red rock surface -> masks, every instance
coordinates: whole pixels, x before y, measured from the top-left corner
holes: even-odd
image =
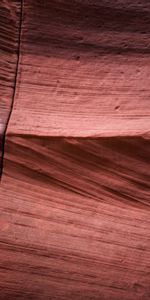
[[[150,233],[149,184],[150,172],[149,168],[150,152],[149,142],[140,138],[118,138],[84,139],[21,137],[7,135],[4,172],[1,189],[2,228],[1,235],[1,275],[0,279],[3,290],[2,294],[5,299],[110,299],[118,300],[123,299],[149,299],[149,271],[150,245],[149,241]]]
[[[150,60],[149,56],[150,28],[150,5],[148,1],[110,1],[64,0],[42,1],[25,0],[20,11],[21,32],[17,40],[21,42],[18,59],[17,78],[14,91],[14,104],[6,135],[3,175],[0,190],[1,224],[0,243],[0,285],[2,290],[0,299],[79,300],[150,300],[150,173],[150,147],[149,134],[150,130],[149,71]],[[5,120],[9,117],[7,109]],[[2,2],[10,6],[9,1]],[[12,95],[8,98],[11,104]]]

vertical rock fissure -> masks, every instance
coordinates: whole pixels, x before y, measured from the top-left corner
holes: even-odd
[[[0,180],[1,180],[3,172],[4,162],[5,146],[6,134],[9,122],[12,112],[14,104],[15,99],[16,89],[17,83],[18,73],[20,58],[21,40],[22,25],[23,15],[23,1],[25,0],[21,0],[20,3],[20,11],[19,18],[18,35],[18,42],[17,53],[17,57],[15,73],[14,82],[14,86],[13,90],[12,99],[8,116],[4,131],[3,133],[1,150],[2,152],[1,158],[0,171]]]

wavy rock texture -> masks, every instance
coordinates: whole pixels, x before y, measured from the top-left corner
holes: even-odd
[[[0,246],[0,273],[1,299],[12,299],[103,300],[150,300],[150,189],[150,144],[149,135],[150,129],[149,74],[150,10],[149,1],[113,1],[81,0],[67,1],[63,0],[43,1],[24,0],[23,7],[20,53],[13,109],[7,130],[2,181],[0,188],[1,223]]]
[[[4,132],[6,128],[6,124],[8,119],[12,103],[14,94],[14,90],[16,73],[18,54],[18,44],[20,17],[20,1],[1,0],[0,7],[0,160],[1,162],[2,141]],[[1,163],[0,168],[1,170]]]
[[[149,276],[150,266],[149,260],[150,256],[150,205],[149,201],[150,181],[150,172],[149,167],[150,153],[149,141],[141,138],[108,138],[94,139],[40,138],[28,136],[15,136],[7,135],[4,172],[1,190],[2,229],[1,236],[1,275],[0,279],[3,290],[2,295],[4,299],[119,299],[143,299],[148,300],[150,296],[149,289],[150,280]]]
[[[6,145],[7,151],[5,155],[5,171],[8,176],[15,176],[19,172],[21,180],[29,180],[35,184],[48,188],[51,182],[57,186],[61,186],[71,191],[83,196],[92,198],[96,200],[117,205],[123,206],[127,204],[140,208],[148,209],[149,205],[150,171],[149,167],[150,159],[150,142],[141,138],[118,138],[84,139],[50,138],[24,137],[19,137],[8,135]]]

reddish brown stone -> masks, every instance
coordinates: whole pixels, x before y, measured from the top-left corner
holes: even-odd
[[[150,59],[150,5],[148,1],[128,0],[121,1],[76,0],[72,1],[62,0],[42,1],[24,0],[20,9],[20,18],[21,30],[19,34],[20,48],[18,59],[17,78],[15,82],[15,67],[11,72],[11,80],[14,84],[8,99],[9,104],[4,123],[6,122],[14,94],[14,104],[6,135],[3,175],[0,190],[0,203],[1,209],[0,232],[0,284],[2,289],[0,299],[31,299],[46,300],[50,299],[67,300],[149,300],[150,296],[150,180],[150,144],[149,140],[150,124],[150,103],[149,99]],[[8,37],[9,43],[13,40],[17,41],[18,29],[16,24],[13,38]],[[7,7],[18,2],[2,1]],[[15,56],[12,65],[16,67],[17,56]],[[15,15],[10,8],[11,15]],[[0,59],[0,69],[2,64]]]

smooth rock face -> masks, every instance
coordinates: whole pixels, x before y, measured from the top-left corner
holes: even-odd
[[[3,120],[0,124],[5,128],[13,98],[14,103],[5,138],[4,168],[0,190],[0,205],[1,209],[0,228],[0,282],[1,290],[0,299],[5,300],[27,299],[44,300],[54,299],[59,300],[150,300],[150,294],[150,139],[150,102],[149,98],[150,66],[150,1],[135,1],[79,0],[69,1],[65,0],[39,1],[28,0],[14,1],[4,0],[0,5],[3,17],[0,21],[5,21],[7,31],[11,36],[5,34],[5,26],[2,26],[2,36],[4,36],[5,58],[8,63],[0,88],[5,96],[5,109],[0,101],[0,114]],[[7,66],[0,56],[0,70]],[[9,80],[7,87],[5,83],[8,75]]]
[[[124,2],[116,1],[43,1],[37,1],[29,0],[24,2],[22,32],[18,81],[14,106],[12,117],[10,121],[9,132],[19,134],[34,134],[42,136],[69,136],[79,137],[120,136],[129,136],[149,134],[150,126],[150,102],[149,98],[150,66],[150,6],[146,1],[142,1],[143,5],[136,1],[130,5],[129,1]]]

